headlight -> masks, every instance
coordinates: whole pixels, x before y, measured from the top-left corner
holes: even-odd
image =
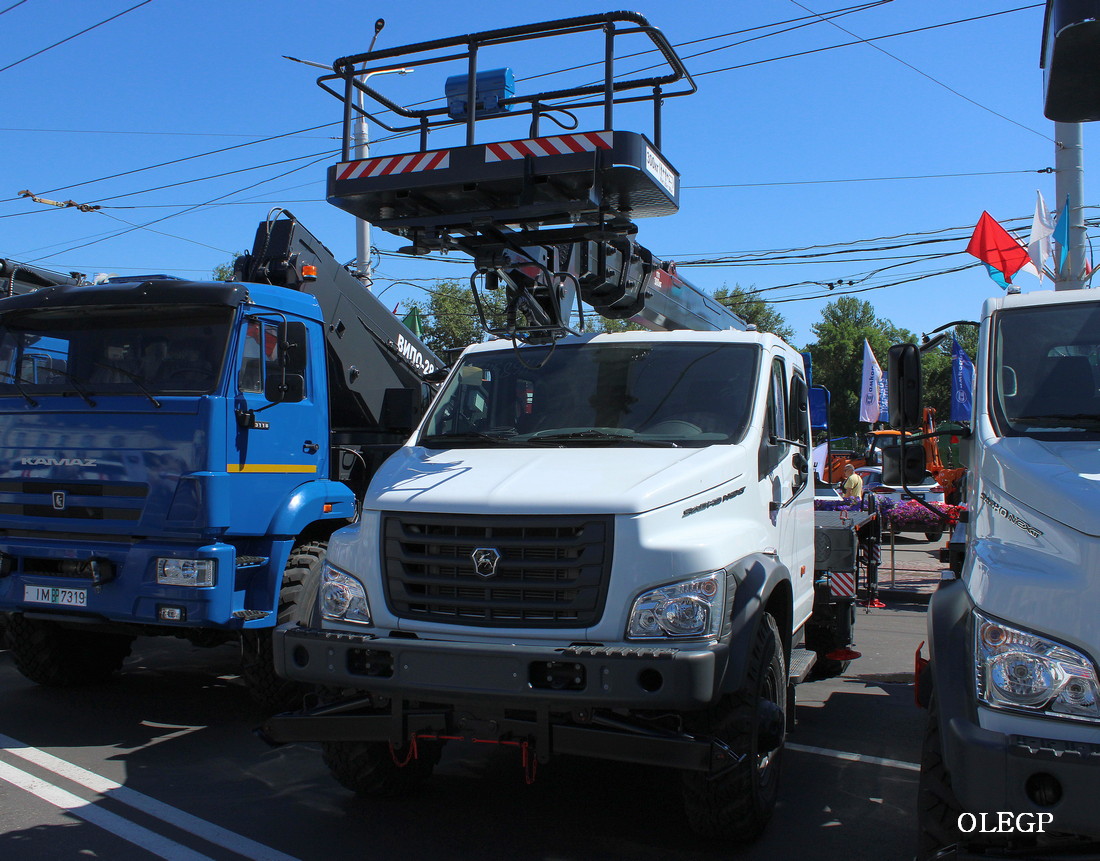
[[[156,580],[158,584],[195,587],[213,587],[216,582],[216,560],[210,559],[194,559],[156,558]]]
[[[322,568],[318,599],[322,617],[328,620],[354,622],[364,624],[371,624],[371,616],[366,591],[362,583],[351,575],[332,566],[326,560]]]
[[[1100,720],[1100,688],[1095,665],[1086,655],[1070,647],[1029,631],[1013,627],[974,611],[977,694],[980,700],[990,706],[1014,709],[1056,717],[1074,717]]]
[[[635,600],[631,612],[626,635],[628,639],[648,639],[672,637],[716,637],[720,631],[725,594],[725,571],[720,571],[643,593]]]

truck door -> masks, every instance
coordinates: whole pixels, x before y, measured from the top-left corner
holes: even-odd
[[[772,535],[779,560],[790,570],[796,605],[796,620],[804,617],[812,600],[813,560],[813,495],[809,478],[809,449],[783,440],[809,442],[809,422],[805,383],[801,376],[794,375],[788,386],[788,368],[783,358],[775,357],[771,366],[766,415],[759,460],[760,480],[769,503]]]
[[[233,411],[228,430],[228,472],[270,476],[263,488],[264,492],[278,493],[279,488],[289,489],[322,473],[327,453],[327,431],[325,395],[310,373],[308,333],[305,323],[256,317],[246,319],[239,335]],[[281,500],[272,499],[271,504],[278,504]]]

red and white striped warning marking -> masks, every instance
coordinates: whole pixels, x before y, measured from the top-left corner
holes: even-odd
[[[530,156],[534,157],[596,151],[600,149],[611,149],[613,142],[613,131],[572,134],[533,139],[487,144],[485,158],[485,163],[520,159]]]
[[[830,588],[834,597],[855,597],[856,593],[856,588],[855,577],[853,573],[845,572],[832,572],[830,575]]]
[[[443,150],[373,158],[337,164],[337,180],[345,180],[426,171],[450,167],[450,150]]]

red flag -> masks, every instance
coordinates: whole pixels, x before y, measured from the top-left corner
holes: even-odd
[[[1009,282],[1013,274],[1020,270],[1030,259],[1027,249],[984,210],[967,247],[967,252],[993,268],[1003,273]]]

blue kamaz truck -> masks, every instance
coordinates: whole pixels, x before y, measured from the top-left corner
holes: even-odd
[[[64,686],[101,681],[120,668],[136,635],[174,635],[204,646],[240,639],[243,678],[262,703],[274,707],[293,702],[294,686],[273,674],[270,633],[311,600],[327,537],[356,517],[356,501],[378,465],[403,441],[430,393],[432,376],[444,368],[440,360],[287,212],[279,211],[259,226],[252,252],[236,260],[234,282],[195,282],[159,276],[119,279],[96,284],[15,267],[0,302],[0,607],[7,646],[24,676],[43,685]]]

